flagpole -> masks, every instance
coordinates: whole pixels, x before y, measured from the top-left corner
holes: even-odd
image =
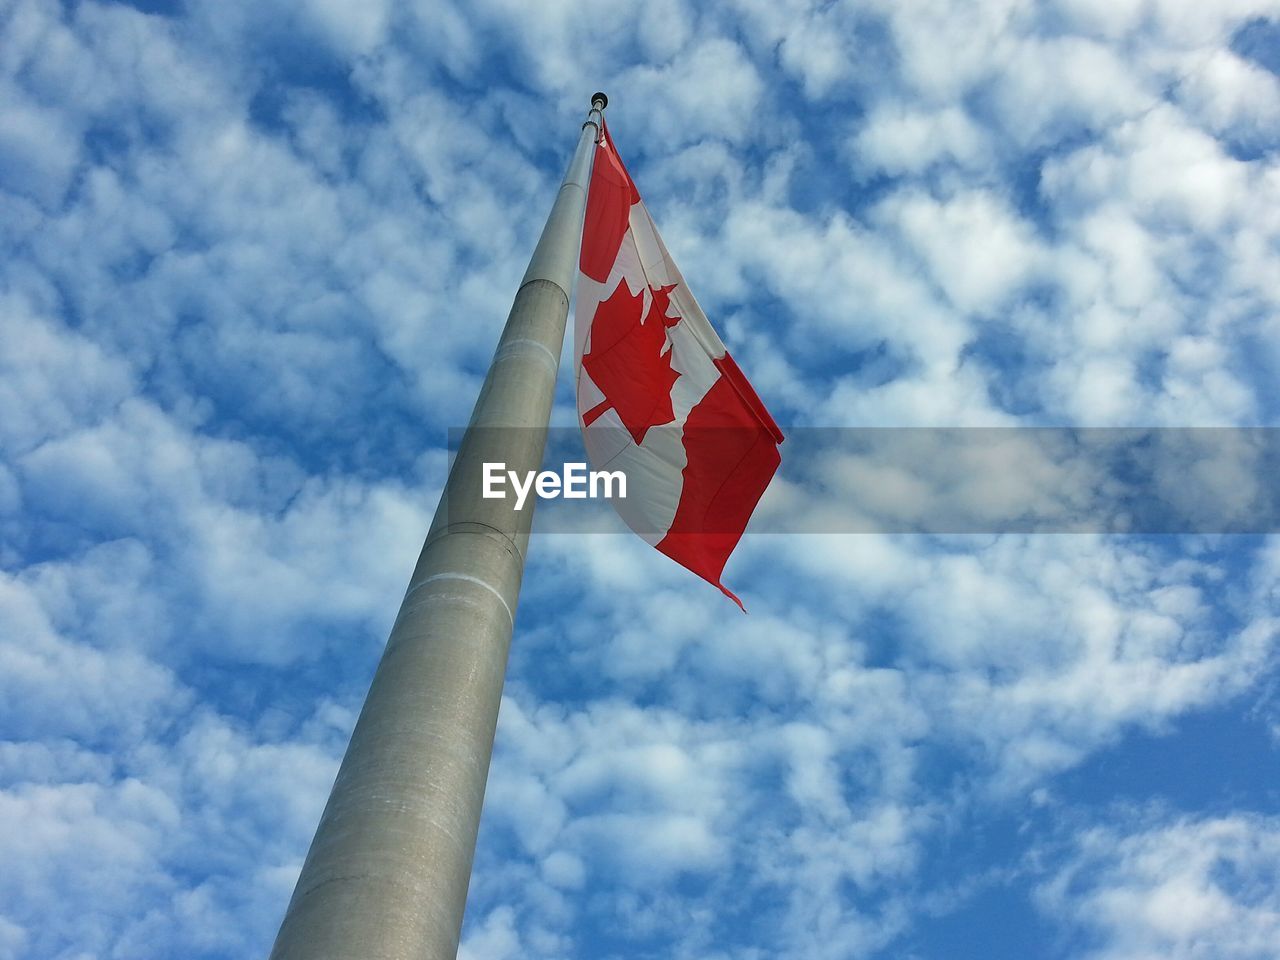
[[[597,92],[556,199],[518,291],[430,529],[270,955],[273,960],[455,960],[531,522],[532,502],[517,512],[511,499],[482,499],[479,480],[483,461],[501,461],[522,474],[540,469],[568,310],[570,286],[576,273],[587,187],[607,97]]]

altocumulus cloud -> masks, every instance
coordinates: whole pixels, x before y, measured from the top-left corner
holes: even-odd
[[[1273,1],[988,0],[964,4],[689,2],[188,3],[8,0],[0,6],[0,532],[0,958],[265,955],[443,480],[447,429],[464,421],[592,89],[610,92],[612,128],[681,268],[781,423],[803,426],[1271,426],[1277,410],[1280,11]],[[749,536],[732,561],[749,619],[633,538],[595,534],[534,539],[461,951],[464,957],[955,957],[958,942],[987,957],[1267,957],[1275,940],[1276,796],[1259,771],[1274,763],[1278,547],[1264,537]],[[574,422],[563,377],[554,419]]]

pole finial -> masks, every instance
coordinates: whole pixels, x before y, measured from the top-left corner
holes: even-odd
[[[599,101],[599,108],[603,110],[608,105],[608,99],[605,93],[598,91],[592,95],[591,101],[593,108]]]

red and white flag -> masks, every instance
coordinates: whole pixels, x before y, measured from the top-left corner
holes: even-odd
[[[624,522],[659,550],[719,588],[741,606],[741,601],[721,583],[722,570],[779,464],[782,433],[725,348],[675,266],[615,148],[606,125],[596,151],[586,206],[575,319],[576,393],[585,446],[594,470],[622,470],[627,476],[626,498],[613,500]]]

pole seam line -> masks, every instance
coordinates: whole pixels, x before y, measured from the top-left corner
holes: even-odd
[[[541,282],[546,283],[552,286],[565,298],[566,304],[566,318],[567,316],[567,308],[569,300],[569,296],[562,285],[556,281],[545,277],[532,277],[523,283],[517,292],[517,296],[530,284]]]
[[[524,559],[524,552],[520,549],[512,535],[490,524],[475,520],[460,520],[449,523],[429,533],[424,546],[432,543],[447,536],[467,534],[482,535],[505,542],[510,545],[512,553]],[[465,529],[458,529],[466,527],[480,527],[491,533]],[[500,427],[493,427],[492,429],[507,429]]]
[[[494,359],[507,359],[504,355],[508,353],[508,348],[520,344],[527,344],[535,347],[542,351],[551,361],[553,372],[558,372],[559,358],[543,343],[531,338],[516,338],[508,341],[500,347]]]
[[[497,588],[483,580],[467,574],[455,572],[448,572],[433,575],[416,584],[411,585],[405,596],[402,606],[407,603],[410,596],[419,589],[433,582],[449,580],[469,582],[480,586],[492,593],[500,601],[510,620],[514,625],[514,615],[506,600]]]

